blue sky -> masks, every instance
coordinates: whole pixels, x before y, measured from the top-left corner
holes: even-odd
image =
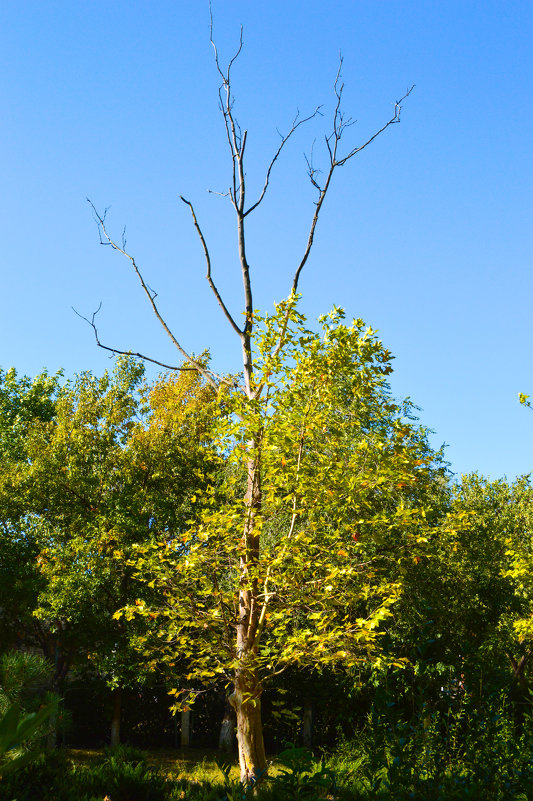
[[[319,144],[329,125],[339,48],[344,55],[345,111],[358,121],[346,134],[347,148],[362,141],[391,115],[394,101],[414,82],[417,87],[404,106],[402,121],[337,174],[320,221],[316,245],[302,278],[303,309],[312,319],[337,304],[374,327],[396,357],[392,388],[397,396],[409,395],[421,408],[421,421],[434,430],[433,444],[448,443],[447,455],[456,473],[473,471],[510,478],[533,469],[533,415],[517,403],[518,392],[533,392],[532,243],[533,7],[530,2],[401,2],[397,0],[269,0],[214,0],[215,35],[223,57],[233,52],[242,22],[246,44],[234,72],[237,117],[248,132],[248,177],[251,196],[259,186],[264,167],[298,107],[303,114],[322,103],[324,115],[299,131],[276,169],[267,201],[250,221],[249,252],[255,283],[255,305],[265,311],[288,293],[290,278],[305,241],[314,201],[303,158],[316,137],[315,162],[320,165]],[[217,78],[209,42],[208,5],[202,0],[132,2],[7,0],[0,9],[1,170],[3,190],[0,195],[2,301],[0,365],[33,375],[43,368],[101,372],[110,365],[70,306],[88,315],[103,301],[99,322],[101,340],[118,348],[140,350],[164,361],[177,359],[151,315],[125,262],[99,244],[86,196],[100,209],[110,206],[109,225],[118,236],[126,224],[128,246],[159,295],[162,310],[186,347],[198,353],[208,346],[220,371],[239,369],[239,343],[224,322],[205,282],[201,251],[180,193],[192,200],[211,247],[216,280],[236,315],[242,309],[234,230],[228,202],[207,192],[227,190],[229,166],[217,101]]]

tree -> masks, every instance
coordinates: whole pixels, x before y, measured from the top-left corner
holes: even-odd
[[[193,688],[225,679],[233,683],[231,701],[236,711],[240,760],[248,768],[247,779],[265,768],[259,703],[264,686],[290,667],[349,666],[380,659],[380,624],[391,617],[391,608],[401,594],[404,564],[418,560],[428,536],[425,512],[417,499],[431,472],[432,456],[387,393],[386,379],[390,371],[390,355],[360,320],[347,327],[339,310],[322,320],[322,334],[307,330],[303,318],[293,308],[287,321],[285,304],[280,304],[277,315],[262,320],[254,341],[256,377],[265,383],[265,392],[252,406],[238,390],[224,394],[225,413],[218,416],[218,446],[227,463],[223,486],[199,499],[205,505],[197,522],[191,521],[178,539],[162,538],[156,546],[137,548],[136,577],[155,589],[165,603],[153,603],[145,593],[116,616],[151,618],[157,625],[140,640],[147,658],[155,646],[169,664],[185,663],[188,682],[173,689],[178,700]],[[253,437],[261,456],[261,502],[253,508],[253,524],[248,499],[249,441]],[[270,354],[271,345],[284,326],[286,341],[283,359]],[[254,559],[249,559],[250,539],[255,546]]]
[[[433,702],[442,702],[441,688],[452,680],[456,691],[458,682],[472,691],[482,693],[484,688],[513,685],[523,699],[528,689],[532,647],[531,614],[533,610],[530,581],[531,517],[532,488],[528,477],[523,477],[510,484],[502,478],[493,481],[472,473],[443,491],[439,508],[437,496],[431,503],[434,514],[438,513],[427,547],[428,557],[406,572],[402,599],[395,609],[399,619],[394,635],[396,651],[409,657],[413,663],[414,677],[408,671],[399,680],[410,698],[417,683],[433,694]]]
[[[37,589],[29,612],[45,634],[51,632],[55,652],[46,654],[56,666],[56,681],[60,681],[73,663],[89,664],[105,678],[114,695],[112,733],[114,744],[118,742],[122,688],[144,681],[152,671],[131,646],[132,628],[113,618],[113,612],[136,597],[139,591],[128,562],[137,544],[153,541],[155,530],[165,530],[169,538],[191,513],[188,497],[198,486],[198,470],[208,470],[208,451],[186,416],[202,396],[196,373],[142,387],[143,367],[125,359],[118,362],[114,374],[98,378],[84,373],[59,389],[52,419],[34,421],[27,429],[23,447],[27,458],[8,471],[15,496],[23,499],[18,538],[31,545],[30,562]],[[171,413],[181,426],[161,425],[159,406],[173,394],[175,402]]]
[[[455,564],[453,585],[461,599],[461,621],[465,639],[478,647],[488,673],[492,663],[506,663],[514,681],[522,694],[528,696],[530,684],[529,674],[533,652],[533,587],[531,581],[532,508],[533,492],[529,477],[520,477],[511,484],[502,479],[491,481],[474,474],[463,478],[454,498],[454,509],[468,514],[463,532],[459,528],[453,543],[453,556]]]
[[[60,374],[53,376],[42,373],[33,379],[17,376],[16,369],[12,368],[6,372],[0,371],[0,620],[2,649],[18,643],[23,637],[33,645],[43,646],[42,633],[32,614],[42,582],[36,563],[38,553],[33,522],[27,518],[26,497],[19,484],[20,471],[28,462],[28,432],[37,421],[47,423],[54,419],[56,402],[59,389]]]
[[[342,394],[341,377],[350,400],[362,377],[368,375],[369,386],[356,389],[360,396],[373,398],[377,380],[376,364],[388,370],[388,356],[371,336],[363,337],[360,324],[345,328],[334,315],[330,334],[323,340],[302,329],[300,347],[294,345],[298,325],[303,323],[295,308],[300,277],[311,252],[319,217],[337,169],[347,164],[388,128],[400,121],[401,105],[411,89],[394,106],[393,115],[364,143],[342,151],[342,138],[353,121],[342,112],[342,58],[334,84],[334,106],[331,131],[325,138],[326,168],[322,174],[308,158],[308,177],[317,194],[306,244],[292,276],[289,300],[279,305],[273,320],[261,319],[254,308],[251,270],[247,251],[246,228],[249,216],[259,209],[268,191],[273,171],[288,141],[318,110],[304,119],[297,115],[266,169],[264,184],[254,200],[247,202],[245,159],[247,131],[241,129],[235,115],[230,72],[243,47],[242,33],[237,51],[226,67],[221,65],[211,30],[211,39],[220,80],[219,98],[231,162],[230,186],[227,195],[235,213],[239,262],[243,285],[243,324],[232,314],[214,282],[210,252],[192,203],[184,197],[205,258],[207,282],[239,343],[242,354],[242,370],[238,378],[216,375],[208,362],[187,352],[159,311],[155,293],[151,290],[133,256],[108,233],[106,218],[93,208],[102,243],[128,258],[154,313],[185,363],[175,369],[197,371],[214,390],[228,398],[227,428],[221,435],[221,448],[245,475],[245,492],[231,499],[222,511],[206,518],[196,534],[188,533],[177,563],[173,552],[169,556],[174,571],[190,564],[192,573],[181,577],[180,597],[215,574],[218,557],[212,562],[209,554],[223,553],[230,561],[224,575],[239,597],[228,606],[229,622],[220,607],[221,620],[226,620],[235,639],[231,647],[234,689],[232,697],[237,714],[241,779],[246,782],[263,773],[266,766],[260,718],[260,666],[268,663],[265,647],[267,632],[280,626],[291,644],[283,650],[283,662],[300,653],[303,631],[281,623],[286,612],[301,605],[289,599],[283,612],[270,612],[270,605],[281,594],[268,588],[279,568],[289,591],[291,585],[289,559],[294,537],[310,537],[298,532],[300,493],[294,488],[304,481],[305,494],[315,491],[332,516],[332,545],[340,547],[340,538],[351,538],[345,529],[335,528],[334,497],[327,494],[328,483],[334,487],[340,476],[321,484],[312,478],[313,470],[303,475],[307,425],[305,415],[311,415],[315,426],[311,428],[313,440],[318,444],[320,414],[324,414],[322,438],[325,449],[328,425],[335,429],[333,408]],[[323,593],[327,576],[346,576],[346,581],[357,583],[363,608],[368,585],[357,581],[347,556],[332,557],[331,570],[324,565],[305,584],[312,600],[307,618],[319,627]],[[336,650],[341,653],[345,627],[338,609],[336,617],[328,612],[321,636],[305,634],[315,659],[329,659]],[[288,540],[278,551],[279,561],[266,568],[262,556],[266,543],[275,535],[264,528],[266,504],[278,508],[283,497],[285,505],[278,512],[289,524],[281,529]],[[397,593],[388,585],[382,597],[376,588],[376,610],[369,607],[360,624],[350,623],[351,637],[375,644],[374,629]],[[380,524],[375,520],[376,531],[390,530],[415,517],[402,507]],[[198,608],[192,605],[193,625],[186,640],[201,654],[206,638],[197,630]],[[302,397],[288,384],[291,358],[298,362],[294,379],[308,382]],[[298,570],[307,569],[313,575],[313,547],[310,542]],[[102,343],[93,316],[90,322],[99,346],[115,353],[123,352]],[[409,451],[400,445],[409,477],[414,467],[407,455]],[[273,435],[278,453],[265,444],[270,431]],[[306,363],[304,347],[314,348],[314,359]],[[331,383],[331,399],[320,376],[326,375]],[[282,414],[293,418],[293,428],[283,425]],[[160,361],[142,354],[132,354],[165,367]],[[399,463],[389,473],[393,481],[398,478]],[[328,353],[339,372],[328,369]],[[298,408],[291,412],[291,401],[299,400]],[[331,604],[338,589],[331,584]],[[258,326],[264,325],[263,336],[257,336]],[[202,624],[208,633],[211,625],[206,619]],[[293,483],[280,481],[283,476],[291,477]],[[315,472],[325,481],[324,469]],[[323,655],[318,647],[326,640]],[[189,657],[198,664],[189,646]],[[347,494],[345,483],[337,488]],[[282,459],[292,465],[287,471]],[[323,450],[323,464],[329,458]]]

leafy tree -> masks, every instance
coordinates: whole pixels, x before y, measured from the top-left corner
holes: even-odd
[[[485,635],[486,648],[494,656],[504,656],[521,691],[527,694],[530,685],[528,677],[533,653],[533,629],[531,622],[533,611],[533,585],[531,581],[533,521],[532,515],[533,491],[529,477],[521,477],[511,484],[503,480],[489,481],[475,475],[464,478],[455,503],[471,512],[470,527],[472,545],[461,561],[470,572],[470,585],[465,588],[467,598],[474,598],[475,617],[471,623],[472,633]]]
[[[405,591],[397,608],[398,624],[394,633],[397,649],[416,664],[416,677],[411,679],[409,694],[418,685],[435,694],[442,685],[449,685],[450,680],[478,688],[508,681],[509,673],[523,691],[527,689],[527,672],[531,657],[530,636],[526,625],[532,610],[532,597],[528,583],[527,555],[531,538],[531,513],[532,489],[528,478],[521,478],[511,484],[502,479],[491,481],[472,473],[442,495],[440,522],[432,529],[427,548],[427,555],[415,569],[410,566],[405,575]]]
[[[20,471],[28,465],[27,439],[30,428],[36,421],[49,422],[54,418],[57,395],[59,390],[61,373],[50,377],[45,371],[33,379],[17,376],[16,369],[12,368],[6,372],[0,370],[0,618],[0,639],[3,649],[15,644],[25,637],[34,645],[41,645],[41,633],[32,616],[42,583],[36,563],[38,548],[35,540],[33,522],[28,520],[26,500],[18,480]]]
[[[279,476],[273,485],[286,493],[275,500],[268,488],[272,468],[273,451],[265,447],[264,438],[277,427],[266,425],[270,415],[278,427],[279,442],[273,447],[282,448],[279,455],[292,465],[293,479],[303,483],[309,492],[313,483],[309,475],[295,466],[301,465],[299,432],[308,431],[303,418],[307,404],[314,420],[316,408],[329,409],[329,403],[320,401],[316,407],[313,393],[326,391],[320,381],[320,375],[327,375],[340,398],[339,380],[344,379],[348,394],[354,390],[349,377],[351,368],[357,377],[354,381],[361,382],[360,368],[365,376],[364,360],[352,362],[358,352],[354,338],[359,339],[352,328],[345,336],[346,353],[331,360],[342,370],[337,378],[326,362],[320,366],[322,373],[309,372],[301,377],[311,381],[312,393],[300,401],[303,405],[292,415],[298,415],[291,428],[283,430],[281,414],[291,415],[289,403],[276,414],[276,403],[298,394],[288,386],[278,395],[271,383],[278,372],[289,368],[290,359],[301,353],[302,359],[296,362],[303,368],[303,352],[293,348],[292,324],[295,320],[295,303],[300,277],[311,253],[320,215],[338,169],[344,167],[386,130],[400,121],[401,105],[411,89],[394,106],[392,116],[369,137],[358,145],[344,148],[344,136],[353,122],[342,111],[343,84],[341,76],[342,58],[334,84],[334,105],[330,132],[324,138],[324,170],[316,167],[311,156],[307,159],[309,180],[316,194],[307,240],[294,267],[289,300],[280,306],[272,324],[268,324],[261,339],[257,337],[260,320],[254,308],[251,265],[247,248],[248,217],[260,208],[269,190],[273,171],[286,145],[300,127],[318,113],[319,109],[307,117],[296,116],[280,143],[266,170],[264,182],[252,200],[247,192],[245,153],[248,136],[236,120],[231,78],[232,68],[242,48],[242,36],[236,53],[226,66],[222,67],[213,38],[211,25],[211,40],[215,53],[215,62],[220,78],[219,100],[230,157],[230,187],[226,195],[235,214],[239,265],[243,284],[243,318],[233,315],[214,282],[211,255],[192,203],[181,197],[189,210],[205,258],[207,282],[229,326],[237,337],[242,358],[242,371],[238,377],[217,375],[206,361],[188,352],[162,315],[156,302],[156,293],[151,290],[133,256],[127,252],[125,241],[115,241],[108,232],[105,214],[101,215],[92,207],[99,230],[101,243],[120,253],[129,260],[154,313],[185,363],[175,369],[196,370],[215,391],[228,393],[232,416],[227,416],[228,428],[221,435],[221,446],[230,453],[237,469],[244,472],[246,486],[238,501],[231,501],[204,523],[198,537],[220,541],[220,550],[232,559],[225,573],[232,584],[238,588],[238,603],[229,605],[235,618],[232,626],[237,638],[233,648],[234,688],[233,697],[237,713],[241,780],[251,781],[256,773],[263,773],[266,767],[260,720],[260,682],[257,658],[258,638],[265,629],[267,610],[271,602],[262,603],[267,598],[273,598],[269,586],[279,567],[276,562],[267,574],[257,572],[262,561],[262,551],[270,536],[262,527],[265,517],[264,502],[272,504],[296,526],[299,498],[293,485],[280,484],[278,479],[289,474],[284,465],[278,465]],[[182,549],[180,565],[197,564],[197,574],[193,571],[189,581],[202,583],[211,570],[207,559],[204,571],[197,560],[208,553],[202,538],[190,542],[188,535]],[[372,632],[392,601],[391,588],[384,590],[383,598],[376,589],[375,614],[371,613],[368,625]],[[342,624],[340,616],[329,632],[329,647],[324,646],[324,656],[334,653],[333,642],[340,653]],[[314,487],[332,516],[331,530],[335,530],[333,496],[328,496],[323,484],[316,479]],[[192,622],[189,639],[199,654],[203,654],[205,637],[200,640],[194,633],[198,624]],[[87,320],[92,327],[98,345],[114,353],[125,353],[101,342],[94,316]],[[371,397],[375,386],[375,371],[367,364],[368,390],[358,390],[362,398],[366,391]],[[291,575],[286,564],[292,548],[286,547],[282,563],[285,577]],[[374,523],[378,540],[386,526],[376,515]],[[335,566],[336,557],[331,566],[334,575],[340,575],[350,561]],[[402,507],[395,522],[416,517]],[[137,352],[138,357],[165,367],[170,365]],[[327,425],[337,428],[338,422],[330,419],[322,433],[322,439],[326,440]],[[287,496],[296,507],[277,507]],[[378,359],[384,369],[388,357],[382,352]],[[295,644],[298,636],[290,634],[289,642],[294,642],[295,656],[299,651]],[[195,607],[191,610],[193,621],[201,617]],[[312,570],[311,546],[306,563]],[[368,353],[369,365],[379,355]],[[325,479],[324,471],[317,469],[315,474]],[[320,584],[328,572],[324,566],[324,576],[320,570]],[[318,428],[312,436],[318,445]],[[288,644],[284,652],[288,658],[291,648]],[[291,541],[294,533],[289,521],[289,528]],[[349,570],[348,583],[355,578]],[[321,655],[316,641],[316,658]],[[342,328],[334,326],[340,337]],[[391,478],[399,462],[390,471]],[[319,609],[313,608],[312,614],[319,614]],[[193,589],[189,583],[187,593]],[[290,600],[286,608],[292,609]],[[311,650],[313,638],[308,642]],[[369,635],[368,643],[375,638]]]
[[[57,395],[61,373],[51,376],[44,372],[32,379],[26,376],[18,377],[15,369],[11,368],[6,372],[0,370],[0,453],[3,459],[16,460],[25,459],[25,438],[29,425],[35,420],[51,420],[55,413],[55,399]]]
[[[232,702],[237,714],[240,757],[250,773],[259,770],[264,758],[260,710],[263,686],[289,667],[347,666],[380,659],[381,623],[391,617],[391,608],[402,592],[402,564],[417,559],[427,540],[426,512],[417,504],[418,487],[427,482],[433,458],[424,440],[391,400],[385,383],[390,372],[390,356],[371,330],[358,321],[345,326],[340,309],[322,319],[322,333],[309,332],[293,301],[287,315],[287,304],[281,304],[273,317],[256,320],[261,327],[254,342],[257,383],[264,387],[252,405],[239,391],[226,391],[221,400],[225,413],[218,416],[218,446],[229,467],[224,474],[222,506],[215,492],[203,499],[206,507],[178,538],[137,548],[136,574],[167,599],[164,607],[153,603],[145,593],[116,617],[147,617],[158,622],[155,632],[170,664],[181,658],[187,662],[189,687],[224,679],[233,682]],[[253,498],[249,500],[249,443],[252,438],[260,458],[260,469],[254,468]],[[283,326],[286,345],[283,358],[272,350]],[[146,635],[146,657],[153,651],[153,641]],[[175,687],[178,700],[184,688]]]
[[[130,646],[131,628],[113,618],[114,611],[136,597],[138,590],[128,562],[137,543],[152,541],[156,524],[171,534],[189,512],[192,477],[197,488],[199,466],[207,464],[202,440],[193,438],[194,424],[161,427],[158,408],[171,393],[176,398],[172,411],[177,421],[179,404],[193,406],[195,391],[201,395],[197,376],[161,381],[152,388],[141,384],[144,369],[130,360],[121,360],[113,373],[99,379],[85,373],[60,388],[53,419],[35,421],[26,434],[27,461],[18,467],[16,490],[25,498],[25,538],[30,530],[40,584],[32,616],[55,635],[54,662],[63,664],[62,678],[73,661],[89,663],[105,677],[114,694],[113,740],[118,740],[121,688],[146,679],[154,665],[141,662]],[[181,418],[192,417],[187,408]]]

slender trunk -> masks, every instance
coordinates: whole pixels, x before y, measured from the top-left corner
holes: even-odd
[[[181,712],[181,747],[185,748],[189,747],[190,743],[190,732],[191,712],[189,707],[184,707]]]
[[[261,509],[261,490],[260,471],[261,449],[260,439],[249,442],[250,457],[247,467],[246,519],[243,532],[243,548],[240,564],[239,616],[237,626],[237,654],[239,662],[235,672],[234,689],[230,701],[235,710],[237,718],[237,734],[241,782],[255,782],[266,773],[266,758],[264,746],[261,716],[261,697],[262,689],[256,666],[257,640],[260,612],[258,600],[258,586],[257,579],[251,572],[257,565],[259,557],[259,536],[257,532],[257,518]]]
[[[233,750],[235,723],[235,713],[229,698],[225,696],[225,702],[224,715],[221,723],[218,748],[222,751],[228,752],[232,752]]]
[[[53,750],[57,748],[57,744],[58,739],[57,734],[57,711],[54,711],[50,716],[48,723],[48,732],[46,738],[46,745],[47,749]]]
[[[527,694],[530,689],[530,684],[526,675],[526,669],[532,654],[532,651],[527,651],[518,661],[514,659],[512,655],[508,653],[507,655],[512,668],[514,678],[520,690],[523,694]]]
[[[113,700],[111,724],[111,734],[110,743],[111,747],[117,747],[120,743],[120,730],[121,718],[122,696],[122,688],[118,687],[113,692]]]
[[[313,744],[313,702],[309,699],[305,699],[304,703],[302,732],[303,734],[303,745],[307,748],[312,748]]]
[[[48,730],[46,738],[46,747],[51,750],[56,749],[58,745],[58,709],[56,708],[50,716],[48,723]],[[57,696],[61,697],[60,688],[59,676],[56,674],[52,680],[51,691]]]

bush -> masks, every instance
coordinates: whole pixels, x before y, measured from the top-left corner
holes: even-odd
[[[493,697],[477,708],[466,694],[456,706],[445,712],[431,711],[423,707],[411,721],[396,715],[392,706],[387,711],[373,712],[366,727],[354,741],[342,743],[330,763],[336,771],[341,785],[352,792],[352,798],[376,801],[469,801],[477,800],[510,801],[533,798],[531,791],[533,776],[533,719],[530,713],[519,728],[515,721],[512,706],[502,697]]]
[[[147,769],[146,764],[142,761],[135,764],[122,758],[113,756],[108,756],[100,763],[77,774],[77,793],[72,795],[73,799],[84,795],[101,800],[106,795],[113,801],[166,801],[170,791],[169,782],[155,772]]]
[[[89,766],[74,765],[61,750],[49,752],[14,776],[9,777],[0,783],[0,801],[83,801],[101,801],[106,796],[113,801],[167,801],[173,784],[168,782],[156,772],[147,769],[145,754],[123,747],[117,753],[104,756],[96,764]],[[140,761],[130,761],[141,754]]]
[[[69,795],[71,788],[71,781],[68,775],[71,766],[62,750],[56,750],[41,755],[31,763],[15,774],[7,775],[0,783],[0,801],[54,801],[69,801],[75,797]]]

